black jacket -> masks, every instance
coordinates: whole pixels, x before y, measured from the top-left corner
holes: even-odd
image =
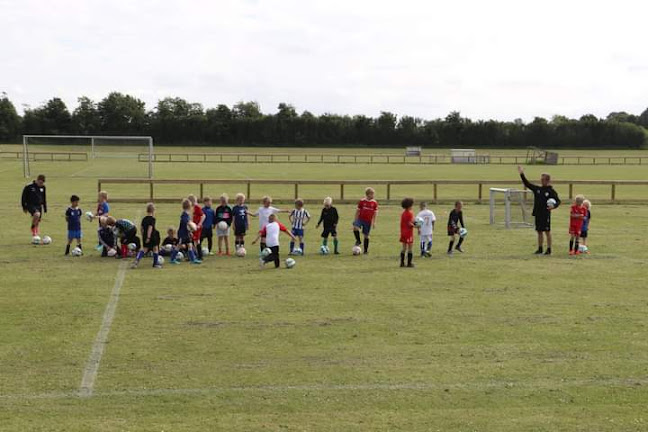
[[[557,208],[561,203],[557,193],[552,186],[540,186],[530,183],[523,173],[520,176],[526,188],[533,192],[534,196],[534,206],[532,215],[534,216],[548,213],[547,202],[551,197],[557,202],[554,208]]]
[[[41,187],[38,186],[34,180],[33,182],[25,186],[22,193],[21,203],[23,210],[27,210],[31,208],[42,208],[45,213],[47,212],[46,191],[45,184]]]

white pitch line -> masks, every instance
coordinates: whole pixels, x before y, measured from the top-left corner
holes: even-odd
[[[120,295],[120,291],[124,281],[128,264],[127,259],[123,258],[120,264],[110,298],[103,315],[102,323],[93,344],[90,355],[86,363],[83,374],[78,395],[82,397],[89,397],[93,395],[95,381],[98,373],[102,357],[107,343],[110,330],[115,314]]]

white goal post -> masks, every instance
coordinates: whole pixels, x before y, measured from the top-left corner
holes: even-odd
[[[528,227],[532,226],[532,213],[531,206],[533,198],[531,191],[507,188],[490,188],[490,225],[503,223],[506,228],[517,227]],[[500,213],[496,211],[501,204],[503,199],[504,212],[503,216],[497,217]]]
[[[101,142],[114,142],[118,143],[129,142],[140,142],[148,148],[148,178],[153,178],[153,138],[150,136],[118,136],[88,135],[23,135],[23,165],[24,175],[26,178],[31,176],[30,167],[30,160],[29,151],[30,140],[36,140],[40,139],[52,142],[57,141],[66,140],[70,142],[84,142],[90,145],[90,156],[92,159],[100,157],[97,151],[97,145]],[[136,152],[133,157],[139,157]]]

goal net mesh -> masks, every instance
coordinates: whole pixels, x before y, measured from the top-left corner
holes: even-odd
[[[532,226],[532,211],[533,197],[529,190],[490,188],[490,225],[503,225],[507,228],[520,227],[528,227]]]

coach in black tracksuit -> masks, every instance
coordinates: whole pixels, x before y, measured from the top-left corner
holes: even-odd
[[[543,254],[543,232],[546,237],[547,245],[545,255],[551,255],[552,242],[551,231],[551,211],[558,207],[561,202],[556,191],[550,184],[551,178],[549,174],[545,173],[541,174],[541,185],[535,185],[529,182],[525,175],[522,167],[518,165],[518,171],[521,177],[523,183],[526,188],[533,192],[534,196],[534,206],[532,215],[535,217],[535,227],[537,234],[538,244],[538,248],[535,254]],[[549,199],[554,199],[556,203],[552,208],[547,203]]]
[[[26,214],[28,211],[32,218],[31,231],[33,236],[39,235],[40,230],[39,225],[43,213],[47,213],[46,189],[45,184],[45,176],[41,174],[31,183],[25,186],[22,193],[21,203],[23,210]]]

